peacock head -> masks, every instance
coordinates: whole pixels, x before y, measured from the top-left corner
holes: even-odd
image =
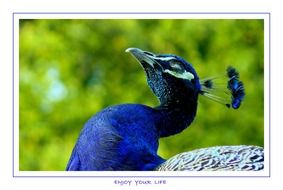
[[[197,98],[201,88],[198,75],[192,66],[182,58],[178,56],[169,54],[163,54],[157,55],[153,53],[136,48],[128,48],[125,52],[130,52],[138,61],[142,66],[146,73],[148,83],[153,92],[158,98],[160,100],[161,104],[191,102],[197,102]]]
[[[163,105],[169,104],[184,103],[191,105],[192,103],[196,105],[199,93],[200,94],[207,97],[217,102],[225,105],[229,108],[231,107],[235,109],[239,108],[245,95],[243,82],[239,80],[239,74],[234,67],[228,67],[226,75],[219,77],[210,77],[206,79],[200,80],[195,70],[192,65],[179,56],[170,54],[161,54],[157,55],[153,53],[136,48],[128,48],[125,52],[130,52],[138,61],[143,67],[146,73],[148,83],[153,92],[158,98]],[[215,82],[221,78],[225,80],[224,85],[226,82],[226,86],[219,87]]]

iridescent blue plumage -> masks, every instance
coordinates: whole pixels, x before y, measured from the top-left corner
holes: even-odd
[[[130,52],[135,57],[145,70],[148,84],[154,93],[160,101],[160,105],[154,108],[139,104],[125,104],[113,106],[106,108],[95,115],[87,122],[81,132],[74,148],[67,166],[66,170],[95,170],[99,171],[104,170],[152,170],[165,161],[164,159],[157,155],[159,137],[165,137],[179,133],[188,127],[194,119],[197,111],[198,94],[205,95],[220,102],[220,99],[209,92],[214,88],[213,80],[207,80],[203,83],[201,83],[197,74],[192,65],[179,56],[167,54],[158,55],[135,48],[130,48],[125,51]],[[232,108],[238,108],[244,96],[243,84],[235,76],[237,75],[231,71],[227,73],[232,75],[228,83],[228,88],[232,94]]]
[[[240,81],[239,80],[239,74],[236,70],[236,69],[232,67],[228,67],[227,70],[227,74],[229,78],[228,82],[227,87],[230,91],[232,95],[231,100],[232,98],[232,103],[231,103],[233,108],[235,109],[239,108],[240,105],[245,95],[243,83]]]
[[[223,77],[212,77],[207,79],[201,80],[201,87],[200,94],[205,96],[219,103],[223,104],[230,109],[231,105],[233,109],[238,109],[240,106],[242,101],[243,101],[245,94],[243,82],[239,80],[239,74],[236,70],[236,69],[230,66],[227,69],[227,79],[223,82],[227,83],[227,84],[225,88],[226,89],[220,88],[215,84],[214,85],[214,81],[225,78]]]
[[[95,170],[99,171],[106,170],[151,170],[164,161],[164,160],[157,155],[159,133],[155,126],[155,122],[157,115],[157,111],[147,106],[136,104],[123,104],[121,105],[113,106],[106,108],[92,117],[85,125],[81,132],[66,170]]]

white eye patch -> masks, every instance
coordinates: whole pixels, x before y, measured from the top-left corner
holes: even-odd
[[[194,79],[194,75],[192,73],[185,71],[181,73],[174,71],[170,71],[172,70],[165,69],[164,72],[169,74],[177,78],[179,78],[188,80],[192,81],[190,80]]]
[[[170,63],[170,67],[174,70],[179,70],[180,71],[184,70],[180,64],[178,63]]]
[[[166,61],[175,60],[177,58],[173,57],[155,57],[153,58],[157,60]]]

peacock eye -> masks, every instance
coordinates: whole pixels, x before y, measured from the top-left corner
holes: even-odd
[[[171,62],[169,63],[171,68],[175,71],[179,71],[180,72],[184,70],[183,66],[180,64],[181,63],[175,60],[171,60],[173,61],[169,61]]]
[[[144,51],[145,54],[151,56],[155,56],[150,52]]]

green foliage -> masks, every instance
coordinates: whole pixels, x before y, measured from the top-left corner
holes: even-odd
[[[64,170],[76,140],[83,125],[93,114],[110,105],[124,103],[138,103],[156,106],[158,102],[146,84],[145,76],[141,67],[130,55],[124,52],[128,47],[136,47],[157,53],[170,53],[180,55],[193,64],[200,77],[217,76],[225,73],[225,69],[229,64],[237,68],[245,85],[247,95],[239,110],[228,109],[203,97],[200,97],[197,117],[191,126],[180,134],[170,137],[161,139],[159,152],[162,157],[168,158],[178,153],[198,148],[219,145],[251,144],[263,146],[264,122],[264,105],[263,20],[142,20],[47,20],[20,20],[20,27],[20,127],[20,170]]]

